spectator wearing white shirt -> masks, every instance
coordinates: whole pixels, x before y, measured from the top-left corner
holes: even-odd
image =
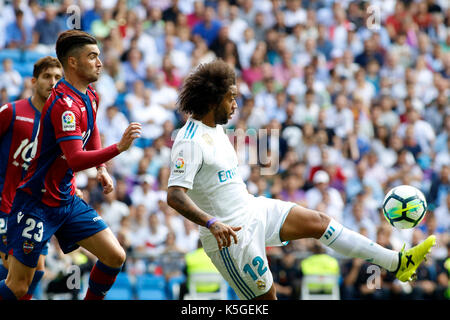
[[[13,68],[13,61],[8,58],[3,61],[3,70],[0,74],[0,89],[5,87],[10,100],[14,100],[18,98],[23,83],[23,79],[19,72]]]
[[[354,54],[349,50],[344,50],[343,53],[341,61],[337,64],[335,68],[336,72],[339,76],[343,76],[349,78],[347,79],[352,79],[355,73],[359,68],[358,64],[354,62]]]
[[[248,22],[243,19],[239,16],[239,8],[235,5],[231,5],[229,9],[228,25],[229,29],[229,38],[236,43],[238,43],[243,40],[244,31],[248,26]]]
[[[308,190],[305,195],[306,197],[306,202],[309,208],[316,209],[319,204],[325,201],[328,207],[327,212],[334,212],[334,218],[338,220],[338,221],[342,221],[342,215],[344,207],[344,203],[341,195],[338,190],[329,186],[330,179],[328,173],[322,170],[317,170],[313,177],[314,187]]]
[[[140,177],[140,184],[136,185],[130,195],[134,206],[144,205],[149,212],[156,212],[158,209],[158,202],[160,197],[157,191],[152,190],[152,187],[156,179],[152,176],[147,174],[145,174]]]
[[[348,137],[349,134],[353,132],[354,124],[354,119],[352,111],[349,109],[349,105],[348,98],[343,94],[338,94],[335,99],[335,103],[333,107],[327,110],[327,114],[326,119],[327,127],[333,128],[336,134],[337,135],[342,138]]]
[[[98,125],[100,132],[107,133],[104,137],[105,141],[104,140],[105,145],[110,145],[120,140],[124,131],[128,126],[129,122],[123,113],[119,111],[118,107],[116,105],[112,105],[107,107],[106,111],[102,117],[98,117]]]
[[[133,37],[137,39],[137,48],[142,52],[145,65],[149,65],[158,66],[160,65],[161,58],[157,50],[156,42],[152,36],[145,32],[143,28],[144,24],[140,22],[134,24],[134,33]]]
[[[429,154],[431,153],[434,142],[436,138],[434,130],[429,123],[421,119],[419,112],[414,108],[412,108],[407,111],[406,116],[406,122],[401,124],[398,129],[397,134],[402,138],[404,138],[406,133],[406,129],[409,124],[413,125],[414,129],[414,136],[421,148],[424,153]]]
[[[357,197],[353,200],[351,205],[347,206],[346,211],[344,214],[343,224],[348,228],[352,230],[357,231],[364,227],[367,231],[367,237],[372,240],[376,240],[376,232],[377,228],[375,223],[369,218],[369,214],[365,207],[363,202],[359,198],[361,197]]]
[[[144,89],[144,100],[142,106],[134,107],[131,113],[131,117],[132,121],[136,121],[142,123],[143,127],[143,131],[142,136],[143,139],[153,140],[161,135],[163,131],[162,124],[167,120],[171,120],[172,116],[166,109],[157,103],[153,102],[152,90],[148,89]]]
[[[172,115],[172,111],[176,110],[176,102],[178,95],[176,89],[167,85],[165,81],[165,76],[163,72],[157,72],[153,80],[154,86],[152,90],[152,99],[153,103],[161,106],[167,110]],[[174,121],[174,117],[168,117],[173,121]]]
[[[247,27],[244,32],[244,36],[242,40],[237,43],[237,47],[241,68],[245,69],[250,67],[250,60],[255,50],[257,43],[256,39],[254,37],[254,32],[252,28],[248,27]]]
[[[315,102],[315,95],[314,90],[308,89],[305,95],[305,99],[304,103],[297,106],[296,107],[293,118],[294,122],[302,127],[306,123],[311,123],[315,127],[317,126],[319,113],[320,109],[319,105]]]
[[[266,76],[263,80],[264,86],[262,90],[255,94],[255,107],[259,108],[263,108],[266,114],[272,114],[277,107],[276,96],[276,82],[273,76]]]
[[[122,218],[128,216],[130,212],[128,206],[124,203],[116,199],[116,191],[114,190],[104,196],[105,200],[101,205],[102,213],[102,218],[108,225],[111,229],[113,233],[117,235],[120,230]]]
[[[286,3],[286,10],[284,10],[285,25],[289,28],[293,28],[295,25],[300,24],[305,24],[306,22],[307,17],[306,10],[301,7],[301,1],[299,0],[287,0]]]
[[[330,28],[330,39],[332,42],[334,48],[344,50],[346,46],[347,42],[347,31],[349,30],[351,23],[347,19],[345,10],[339,6],[334,6],[334,18],[335,22]]]
[[[137,232],[135,236],[132,240],[132,245],[138,252],[152,256],[160,254],[164,249],[164,244],[166,240],[169,229],[163,224],[160,221],[155,213],[149,215],[148,222],[148,227],[144,228],[140,228]]]
[[[179,248],[186,252],[191,252],[191,251],[196,249],[199,238],[199,232],[198,228],[196,224],[187,219],[183,219],[183,223],[184,229],[182,233],[176,235],[176,242]]]
[[[440,205],[435,209],[434,214],[436,219],[437,225],[445,230],[445,232],[450,232],[450,193],[448,193],[445,198],[445,201],[442,201]]]
[[[125,104],[130,113],[131,114],[135,108],[139,108],[143,107],[144,99],[144,94],[145,88],[144,83],[142,80],[138,80],[133,83],[133,90],[131,91],[127,91],[126,95],[125,96]]]
[[[255,99],[252,95],[245,100],[243,105],[239,113],[239,118],[242,119],[248,127],[256,130],[262,128],[268,121],[267,115],[262,107],[255,107]]]
[[[179,41],[177,37],[173,35],[166,35],[165,40],[165,56],[169,56],[170,60],[175,68],[180,72],[180,76],[185,76],[189,73],[190,69],[191,62],[190,58],[184,51],[177,49],[177,44]]]
[[[375,96],[376,92],[374,85],[370,82],[366,80],[366,73],[365,69],[361,68],[360,68],[356,71],[355,76],[355,80],[353,89],[354,91],[354,97],[358,97],[363,100],[365,106],[369,106],[371,104],[372,100]]]

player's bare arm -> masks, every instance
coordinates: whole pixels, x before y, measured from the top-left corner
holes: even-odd
[[[181,187],[177,187],[173,186],[168,188],[167,199],[167,203],[186,218],[195,223],[206,228],[208,222],[214,218],[202,210],[192,201],[186,193],[188,189]],[[213,234],[217,241],[219,249],[220,250],[224,247],[229,247],[232,243],[231,236],[236,244],[239,241],[235,232],[240,230],[242,227],[232,227],[222,223],[219,221],[214,221],[209,227],[210,232]]]

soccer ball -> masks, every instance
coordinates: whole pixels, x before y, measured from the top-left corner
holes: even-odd
[[[418,225],[424,217],[427,209],[427,203],[425,197],[421,191],[414,187],[407,185],[400,185],[390,190],[386,195],[383,201],[383,212],[385,217],[392,226],[401,229],[407,229],[412,228]]]

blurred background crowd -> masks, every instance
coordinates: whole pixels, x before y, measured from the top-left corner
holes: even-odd
[[[276,138],[269,150],[279,156],[279,168],[275,174],[262,174],[267,162],[249,163],[249,155],[240,149],[240,171],[250,193],[290,201],[325,212],[350,228],[385,246],[398,250],[415,245],[431,233],[437,235],[438,243],[429,260],[418,269],[417,281],[401,285],[391,274],[381,271],[377,290],[368,285],[371,264],[363,261],[336,256],[309,239],[294,241],[285,247],[266,248],[280,299],[299,299],[303,274],[329,269],[339,275],[341,299],[449,299],[450,161],[450,5],[448,0],[229,0],[65,0],[61,1],[27,0],[0,0],[0,104],[31,95],[30,82],[33,63],[43,55],[55,55],[54,46],[59,32],[75,26],[92,34],[99,40],[104,70],[95,87],[101,99],[97,121],[105,146],[117,142],[130,120],[143,123],[143,136],[131,149],[106,164],[115,182],[115,191],[105,196],[96,180],[96,169],[77,172],[77,184],[87,201],[96,209],[117,236],[128,255],[124,270],[131,277],[146,274],[162,275],[166,281],[186,275],[186,254],[198,248],[198,227],[185,219],[166,204],[170,151],[177,130],[187,118],[176,110],[177,93],[187,74],[199,64],[221,57],[236,70],[239,109],[226,128],[259,131]],[[401,184],[414,185],[426,195],[429,211],[419,227],[398,231],[388,224],[380,209],[384,195],[391,188]],[[47,272],[37,297],[52,298],[55,293],[65,292],[69,266],[78,265],[83,274],[89,273],[93,261],[89,253],[80,250],[64,256],[53,238],[47,262]],[[319,264],[307,259],[326,256]]]

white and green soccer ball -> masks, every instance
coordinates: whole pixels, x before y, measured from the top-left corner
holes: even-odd
[[[383,201],[383,212],[385,217],[392,226],[399,229],[407,229],[415,227],[421,222],[425,215],[427,208],[427,203],[425,197],[421,191],[413,186],[405,185],[400,185],[390,190],[386,195]]]

